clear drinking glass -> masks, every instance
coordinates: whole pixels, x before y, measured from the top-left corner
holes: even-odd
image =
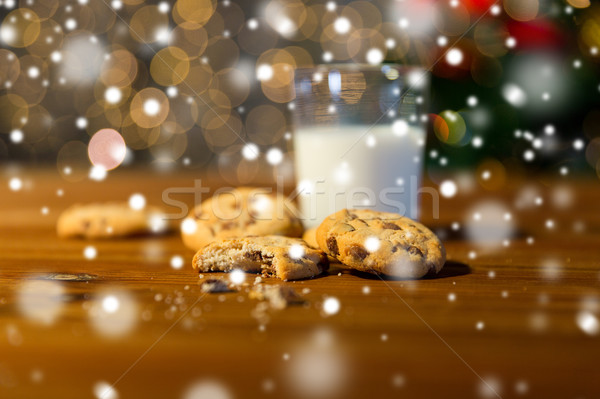
[[[429,88],[429,75],[421,68],[396,65],[373,66],[345,64],[341,65],[324,65],[311,68],[300,68],[295,71],[294,144],[296,176],[300,209],[305,227],[316,227],[329,214],[345,208],[363,208],[398,213],[414,218],[419,217],[417,195],[421,184],[427,115],[427,95]]]

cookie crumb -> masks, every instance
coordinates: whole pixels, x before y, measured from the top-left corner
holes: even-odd
[[[290,287],[279,285],[259,285],[249,292],[249,298],[256,299],[263,301],[268,301],[271,308],[279,310],[286,308],[288,305],[303,304],[304,300],[300,297],[294,289]]]
[[[266,302],[259,302],[251,312],[251,316],[256,319],[259,324],[259,330],[264,331],[264,326],[270,321],[270,317],[268,313],[269,308],[269,304]],[[260,328],[263,327],[263,329]]]
[[[227,284],[223,280],[217,279],[208,279],[201,284],[201,291],[204,293],[223,293],[231,291]]]

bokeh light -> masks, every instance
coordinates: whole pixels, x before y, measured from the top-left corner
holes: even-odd
[[[501,246],[504,240],[510,240],[515,233],[515,227],[510,208],[500,202],[492,200],[488,200],[475,205],[465,215],[464,224],[467,236],[471,242],[479,246],[489,248],[496,248]]]
[[[116,390],[114,386],[104,381],[99,381],[93,385],[93,391],[94,394],[97,399],[118,399],[119,397],[118,391]]]
[[[117,338],[129,333],[136,326],[139,317],[137,304],[129,294],[123,291],[115,291],[105,293],[92,299],[88,314],[92,326],[100,335],[110,338]]]
[[[433,117],[433,125],[434,131],[439,140],[445,143],[453,145],[459,144],[464,137],[467,131],[465,120],[458,112],[447,110]]]
[[[29,9],[25,8],[20,8],[10,12],[10,13],[5,16],[0,27],[0,40],[5,44],[12,47],[20,48],[29,46],[34,43],[40,33],[41,27],[40,20],[36,13]]]
[[[286,381],[295,396],[308,398],[313,397],[334,397],[344,391],[344,385],[348,380],[350,371],[345,355],[340,346],[336,344],[336,340],[333,331],[321,329],[316,331],[301,344],[297,346],[296,350],[290,354],[290,358],[286,364],[285,372]]]
[[[213,380],[200,380],[190,385],[185,391],[181,399],[232,399],[233,395],[227,387],[219,381]]]
[[[60,314],[66,300],[64,287],[59,283],[54,281],[34,280],[24,280],[20,285],[18,292],[18,299],[17,301],[19,309],[26,318],[38,323],[48,325],[52,324]]]
[[[93,135],[88,145],[88,155],[91,163],[96,166],[100,166],[107,170],[111,170],[119,166],[125,158],[126,152],[127,151],[125,142],[122,136],[116,131],[112,129],[102,129]]]
[[[152,59],[150,66],[150,73],[154,81],[159,84],[165,86],[170,86],[179,84],[185,79],[190,71],[190,63],[188,55],[181,49],[177,47],[170,46],[162,49],[156,53]]]
[[[503,3],[504,9],[509,16],[514,19],[518,21],[529,21],[535,18],[537,15],[540,7],[539,0],[505,0]]]
[[[146,88],[135,94],[130,103],[130,113],[131,117],[136,124],[143,128],[152,128],[161,125],[166,119],[169,114],[170,106],[167,96],[160,90],[153,88]]]

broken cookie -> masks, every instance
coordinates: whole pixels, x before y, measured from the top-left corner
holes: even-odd
[[[199,250],[193,258],[193,266],[200,272],[228,272],[237,269],[247,272],[260,273],[265,276],[274,276],[284,280],[294,280],[312,278],[320,274],[328,268],[327,256],[322,251],[311,248],[301,239],[278,236],[263,236],[261,237],[247,237],[214,242]]]

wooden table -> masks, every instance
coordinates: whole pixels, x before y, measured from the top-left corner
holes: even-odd
[[[6,171],[0,189],[0,398],[93,398],[103,386],[113,386],[119,398],[171,398],[204,399],[263,397],[319,397],[494,398],[600,398],[600,338],[598,334],[600,249],[600,188],[597,180],[554,179],[517,180],[498,191],[461,190],[456,197],[440,201],[440,219],[433,220],[426,198],[424,222],[444,232],[449,261],[439,277],[415,281],[386,281],[333,268],[328,275],[314,280],[284,283],[305,294],[306,305],[260,312],[245,291],[220,295],[202,295],[197,274],[190,267],[192,252],[184,248],[178,236],[107,241],[62,240],[55,237],[54,226],[59,212],[74,202],[126,199],[134,192],[144,193],[149,203],[160,204],[162,189],[175,186],[191,187],[198,174],[125,171],[111,173],[105,182],[66,183],[54,171],[36,170]],[[465,221],[472,217],[474,206],[490,199],[506,206],[517,231],[506,247],[482,248],[465,238]],[[323,315],[322,302],[333,295],[342,304],[337,315]],[[25,184],[19,192],[8,190],[8,179],[17,173]],[[183,269],[173,269],[169,261],[177,254],[186,259]],[[84,248],[91,245],[97,249],[97,258],[89,260],[83,256]],[[448,227],[455,221],[462,223],[457,233]],[[534,204],[538,194],[543,203]],[[221,183],[209,180],[213,188]]]

